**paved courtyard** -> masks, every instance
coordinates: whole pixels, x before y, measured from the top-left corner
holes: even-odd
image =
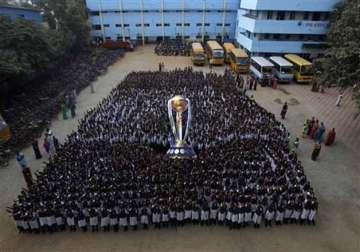
[[[339,108],[335,107],[337,92],[333,88],[324,94],[312,93],[309,86],[293,85],[282,85],[280,89],[261,88],[248,94],[254,94],[257,103],[279,116],[283,101],[288,101],[290,105],[285,123],[293,137],[300,136],[305,118],[314,116],[325,123],[327,129],[335,127],[338,134],[334,146],[322,148],[318,162],[310,161],[313,142],[307,139],[301,139],[298,155],[314,188],[319,199],[319,210],[318,223],[315,227],[290,225],[268,229],[262,228],[256,230],[252,228],[231,231],[224,227],[197,227],[187,226],[178,230],[172,229],[111,233],[72,233],[68,232],[49,235],[36,235],[18,234],[12,220],[6,212],[6,206],[10,205],[25,184],[15,159],[11,160],[9,167],[0,169],[0,251],[158,251],[277,251],[360,251],[360,118],[352,118],[357,110],[349,92],[345,94],[343,105]],[[78,120],[90,108],[94,106],[103,98],[132,70],[156,70],[160,61],[165,62],[165,69],[182,68],[191,65],[190,57],[160,57],[153,54],[153,46],[147,46],[130,53],[109,68],[108,72],[95,82],[95,94],[91,94],[89,87],[82,91],[78,98],[77,118],[65,121],[61,119],[53,121],[51,128],[61,141],[77,127]],[[39,161],[34,159],[32,148],[23,149],[33,171],[40,169],[45,158]],[[224,67],[216,67],[215,71],[220,73],[224,71]],[[196,67],[200,70],[209,71],[209,67]]]

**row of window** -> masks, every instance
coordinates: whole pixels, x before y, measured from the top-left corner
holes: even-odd
[[[328,20],[330,16],[330,12],[311,12],[281,11],[263,11],[251,10],[245,15],[252,18],[254,18],[272,20],[311,20],[313,21]]]
[[[214,37],[215,36],[210,36],[206,34],[205,33],[204,38],[205,40],[212,39],[221,40],[222,38],[223,37],[219,34]],[[95,40],[102,41],[103,39],[102,37],[98,36],[94,36],[93,39]],[[202,39],[202,35],[200,34],[199,34],[195,36],[198,39]],[[228,34],[224,34],[224,39],[229,39],[229,35]],[[117,40],[121,40],[124,38],[120,35],[118,35],[117,38]],[[178,35],[173,38],[180,39],[182,39],[182,36]],[[188,39],[192,38],[188,35],[184,36],[184,39]],[[130,40],[131,38],[132,37],[126,36],[125,35],[125,40]],[[108,40],[112,39],[112,37],[108,36],[106,36],[105,39]],[[137,36],[137,38],[138,40],[142,40],[142,36]],[[167,39],[169,39],[173,37],[167,36],[164,37]],[[146,39],[150,38],[151,37],[145,36],[143,37]],[[161,39],[162,39],[162,37],[158,37]]]
[[[95,30],[101,30],[101,25],[99,24],[94,24],[96,25],[92,25],[92,29]],[[192,25],[189,23],[184,23],[185,28],[186,27],[190,27]],[[177,28],[178,27],[182,27],[183,24],[181,23],[176,23]],[[110,26],[110,24],[104,24],[103,27],[105,28],[109,28]],[[232,25],[230,23],[226,23],[225,22],[224,26],[228,27]],[[150,24],[148,23],[144,23],[144,27],[150,27]],[[170,27],[170,24],[168,23],[164,23],[164,27]],[[142,24],[138,24],[140,23],[136,24],[135,23],[135,27],[142,27]],[[162,24],[157,22],[156,27],[162,27]],[[221,27],[224,25],[221,23],[217,23],[216,26]],[[210,23],[204,23],[204,27],[205,26],[209,27],[210,25]],[[196,26],[201,27],[203,24],[201,23],[197,23]],[[115,27],[121,27],[121,24],[115,24]],[[124,27],[130,27],[130,24],[124,24]]]
[[[324,35],[319,35],[299,34],[262,34],[264,33],[258,34],[255,33],[253,34],[247,31],[246,32],[242,32],[240,33],[249,38],[256,38],[259,40],[267,40],[286,41],[318,41],[320,42],[325,40],[326,36]]]
[[[182,10],[163,10],[164,13],[170,13],[177,12],[175,13],[186,12],[184,13],[196,12],[200,13],[204,12],[204,11],[202,10],[191,10],[185,9],[184,11]],[[125,10],[121,13],[139,13],[142,11],[140,10],[136,10],[128,11],[130,10]],[[91,11],[89,12],[91,16],[99,16],[101,12],[97,11]],[[204,10],[208,13],[213,12],[219,13],[223,13],[225,11],[223,10]],[[120,11],[103,11],[105,10],[101,11],[102,14],[111,13],[120,13],[122,12]],[[143,10],[144,13],[153,12],[157,13],[162,11],[160,10]],[[226,13],[236,12],[236,10],[225,10]]]

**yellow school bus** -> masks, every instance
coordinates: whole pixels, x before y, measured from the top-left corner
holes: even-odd
[[[205,52],[203,47],[200,42],[195,42],[193,43],[192,44],[192,49],[191,54],[192,52],[192,61],[194,65],[202,65],[202,67],[205,63]]]
[[[249,71],[250,66],[250,62],[248,54],[242,49],[236,48],[232,48],[229,54],[230,64],[231,69],[236,73],[248,73]]]
[[[223,49],[218,42],[214,41],[207,41],[206,46],[206,51],[209,62],[209,64],[214,65],[223,65],[224,63],[224,51]]]
[[[11,136],[10,129],[9,127],[1,115],[0,116],[0,144],[5,142],[9,140]]]
[[[229,64],[230,62],[229,53],[230,55],[231,50],[235,48],[235,46],[231,43],[227,42],[223,44],[224,52],[224,59],[225,63]]]
[[[294,70],[295,68],[294,77],[297,83],[309,83],[311,82],[313,78],[312,63],[295,54],[287,54],[283,56],[289,61],[294,64]]]

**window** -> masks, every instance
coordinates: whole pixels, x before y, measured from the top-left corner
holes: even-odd
[[[302,19],[307,20],[309,19],[309,12],[304,12],[304,18]]]
[[[320,19],[320,14],[322,13],[318,12],[314,12],[313,15],[312,20],[315,21],[319,21]]]
[[[227,23],[223,26],[227,26],[227,27],[231,25],[232,24]]]
[[[180,23],[176,23],[176,26],[182,26],[182,24]]]
[[[110,26],[111,25],[107,24],[102,25],[107,28],[110,27]]]
[[[144,27],[149,27],[151,25],[147,23],[146,24],[145,22]]]
[[[137,24],[134,26],[138,27],[141,27],[141,24]]]
[[[101,25],[97,25],[99,24],[95,25],[92,25],[92,29],[95,30],[101,30]]]
[[[99,11],[91,11],[90,14],[92,16],[99,16]]]
[[[285,18],[285,12],[283,11],[278,11],[277,14],[277,18],[275,19],[280,20],[284,20]]]
[[[210,23],[204,23],[204,26],[210,26]]]
[[[270,38],[270,34],[264,34],[264,39],[269,39]]]
[[[202,26],[202,23],[197,23],[196,26]]]
[[[124,27],[129,27],[131,25],[127,24],[124,24]]]
[[[106,40],[111,40],[111,37],[107,36],[109,37],[106,37]]]
[[[330,13],[329,12],[325,12],[323,15],[322,21],[323,20],[329,20],[330,18]]]
[[[274,34],[273,37],[275,40],[279,40],[280,36],[279,34]]]
[[[295,12],[293,11],[291,12],[290,13],[290,17],[289,18],[290,20],[294,20],[295,18]]]
[[[19,19],[20,18],[24,18],[26,16],[23,14],[18,14]]]
[[[189,39],[191,37],[189,36],[184,36],[184,39]]]
[[[163,25],[158,23],[157,22],[156,27],[159,27]]]
[[[171,25],[168,23],[164,23],[164,25],[165,27],[169,27]]]
[[[267,11],[267,18],[268,20],[273,18],[273,11]]]
[[[219,26],[222,26],[222,23],[218,23],[215,25]]]
[[[190,23],[184,23],[184,26],[190,26]]]

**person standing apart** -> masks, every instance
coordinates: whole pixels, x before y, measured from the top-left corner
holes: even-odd
[[[313,161],[316,161],[320,153],[321,149],[321,144],[319,143],[315,143],[314,148],[312,153],[311,158]]]
[[[328,146],[332,145],[334,142],[336,134],[334,127],[328,134],[325,142],[325,145]]]
[[[316,132],[315,135],[315,141],[319,142],[320,144],[322,141],[322,139],[324,134],[326,130],[326,129],[323,122],[321,122],[320,126]]]
[[[343,95],[341,91],[337,99],[336,104],[337,107],[340,107],[343,97]]]
[[[288,105],[286,101],[282,108],[281,113],[281,117],[284,121],[285,118],[285,114],[286,115],[288,109]]]
[[[41,153],[39,149],[38,142],[35,138],[33,142],[32,141],[32,146],[36,159],[41,159],[42,157]]]
[[[18,151],[16,153],[16,159],[20,166],[22,170],[23,175],[28,188],[30,190],[33,185],[33,183],[31,171],[29,167],[28,166],[27,160],[25,158],[24,154]]]

